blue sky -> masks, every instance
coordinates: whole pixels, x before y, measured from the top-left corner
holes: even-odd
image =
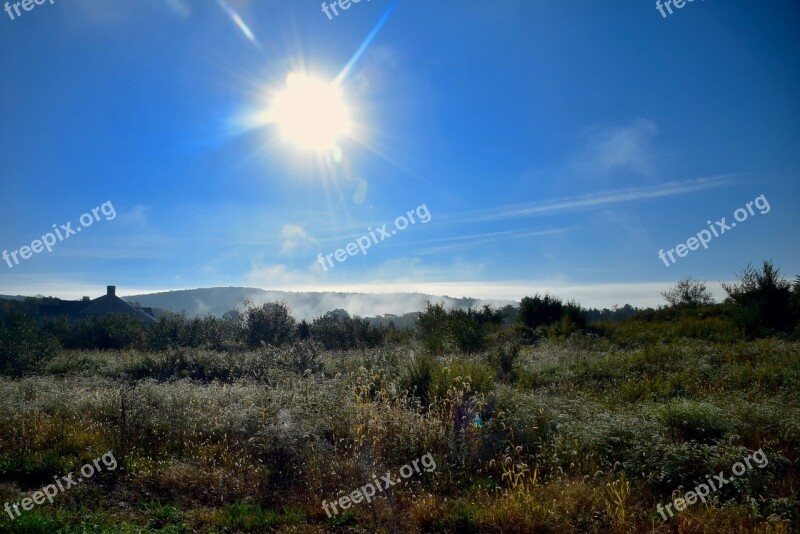
[[[339,142],[342,157],[317,156],[282,141],[273,124],[243,129],[243,120],[262,110],[290,72],[301,71],[328,82],[336,78],[391,6],[392,0],[364,0],[329,21],[316,0],[251,1],[211,0],[53,0],[13,19],[0,11],[0,250],[16,251],[51,230],[110,200],[117,214],[12,267],[0,262],[0,293],[75,296],[101,293],[105,284],[117,284],[120,293],[230,285],[280,289],[360,291],[417,291],[454,296],[514,298],[547,290],[590,306],[660,304],[659,292],[687,274],[713,283],[730,279],[748,263],[773,259],[789,277],[800,273],[798,241],[800,188],[800,41],[797,2],[694,1],[664,19],[649,0],[454,2],[401,1],[339,85],[358,133]],[[424,203],[431,222],[416,224],[325,272],[316,260],[365,234]],[[668,267],[657,256],[701,231],[762,194],[771,206]]]

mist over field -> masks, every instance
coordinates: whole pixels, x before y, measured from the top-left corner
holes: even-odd
[[[501,307],[512,304],[512,301],[442,297],[420,294],[399,293],[369,294],[318,292],[305,293],[282,291],[269,291],[251,288],[209,288],[205,289],[186,290],[144,295],[131,295],[123,299],[129,302],[138,302],[143,306],[149,306],[175,312],[183,312],[189,317],[201,317],[209,314],[220,316],[243,305],[246,300],[256,305],[277,301],[283,301],[287,303],[295,318],[309,320],[337,309],[345,310],[351,315],[363,317],[373,317],[386,314],[398,316],[423,310],[427,301],[443,303],[446,307],[463,309],[488,305]]]

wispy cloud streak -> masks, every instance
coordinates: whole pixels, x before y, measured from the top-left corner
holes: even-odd
[[[640,187],[614,190],[576,197],[555,200],[548,203],[508,206],[476,211],[457,218],[455,222],[463,223],[470,222],[480,222],[529,217],[557,212],[596,208],[616,204],[672,196],[725,186],[731,182],[735,175],[720,175],[709,178],[703,178],[679,182],[670,182],[656,186]]]
[[[563,234],[567,231],[567,228],[554,228],[550,229],[536,230],[531,231],[517,230],[501,231],[433,239],[416,242],[418,245],[422,244],[439,242],[440,243],[450,243],[416,250],[416,254],[435,254],[459,248],[467,248],[508,239],[520,239],[532,237],[538,237]]]

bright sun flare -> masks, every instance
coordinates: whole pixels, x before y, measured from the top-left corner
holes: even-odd
[[[320,152],[334,149],[338,140],[351,132],[351,124],[348,111],[341,92],[338,87],[309,77],[300,73],[292,73],[287,77],[286,89],[276,95],[273,102],[272,117],[284,138],[301,148]]]

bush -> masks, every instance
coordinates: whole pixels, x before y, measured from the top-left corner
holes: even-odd
[[[299,322],[297,326],[296,335],[297,339],[301,340],[305,340],[311,338],[311,331],[309,323],[304,319]]]
[[[312,338],[328,350],[345,350],[364,347],[373,348],[382,344],[385,339],[385,330],[381,327],[372,326],[366,320],[356,317],[351,318],[345,310],[334,310],[314,319],[309,330]]]
[[[291,347],[289,355],[291,366],[294,371],[299,373],[312,372],[317,371],[322,367],[318,360],[319,347],[313,341],[307,340],[301,340],[295,342]]]
[[[491,356],[491,361],[497,370],[497,379],[502,382],[516,382],[517,378],[517,374],[515,366],[519,356],[520,348],[520,344],[513,342],[504,342],[496,347]]]
[[[683,306],[690,307],[695,307],[713,304],[714,299],[711,293],[708,289],[705,283],[695,280],[691,277],[687,277],[676,284],[672,289],[667,292],[662,292],[662,295],[670,306],[677,307]]]
[[[412,395],[419,398],[421,405],[425,407],[430,406],[433,397],[435,380],[437,375],[441,369],[441,365],[437,362],[435,358],[429,355],[419,355],[409,362],[405,369],[400,381],[401,388],[408,391]]]
[[[557,325],[555,329],[544,329],[543,332],[549,335],[566,335],[578,329],[586,329],[586,313],[577,302],[571,301],[565,304],[557,297],[552,297],[547,294],[542,298],[538,294],[533,297],[526,297],[521,300],[517,321],[521,324],[535,330],[546,326]]]
[[[608,322],[601,322],[593,324],[593,328],[601,335],[608,337],[612,341],[621,345],[639,345],[648,343],[669,342],[675,342],[685,338],[702,339],[710,341],[734,341],[742,339],[742,331],[731,319],[721,316],[722,306],[710,307],[714,314],[687,315],[672,319],[665,318],[662,312],[669,310],[659,310],[658,312],[641,314],[635,318],[614,323]]]
[[[419,316],[417,320],[417,331],[424,347],[430,354],[440,354],[444,351],[447,335],[447,312],[442,303],[432,304],[426,301],[426,308]]]
[[[14,310],[7,313],[0,313],[0,372],[6,375],[18,377],[41,368],[48,361],[58,354],[60,348],[56,339],[52,335],[40,333],[33,319],[21,311]]]
[[[541,338],[534,331],[534,330],[527,326],[519,323],[516,323],[503,330],[498,334],[497,338],[500,343],[508,342],[523,345],[531,345]]]
[[[774,266],[772,262],[768,261],[763,264],[762,271],[757,271],[749,264],[738,276],[739,282],[731,285],[722,284],[728,296],[728,302],[734,306],[734,319],[744,328],[745,334],[749,337],[756,337],[768,335],[775,333],[789,333],[794,329],[795,324],[790,302],[792,297],[789,282],[781,278],[780,269]]]
[[[455,347],[460,351],[469,354],[476,352],[485,348],[486,342],[486,331],[484,326],[470,309],[465,312],[460,310],[453,310],[450,315],[448,322],[448,337]]]
[[[295,334],[295,321],[286,302],[275,302],[273,303],[266,303],[256,307],[248,306],[244,312],[246,337],[249,347],[256,348],[264,345],[279,346],[290,343],[293,339]]]
[[[83,318],[77,321],[67,319],[63,317],[45,319],[42,326],[42,331],[56,338],[65,349],[110,350],[119,350],[133,347],[141,350],[145,349],[148,326],[135,317],[107,315]]]
[[[451,348],[467,354],[471,354],[486,349],[489,335],[492,331],[499,329],[503,322],[506,312],[501,310],[493,310],[488,304],[480,310],[469,308],[465,310],[446,310],[442,304],[433,304],[426,302],[426,308],[419,316],[417,322],[417,333],[427,351],[435,355],[443,353],[446,349]]]
[[[685,399],[681,399],[669,404],[661,410],[660,417],[663,424],[668,427],[668,432],[673,441],[687,441],[691,440],[703,443],[712,443],[723,439],[731,429],[731,424],[723,411],[709,403]]]
[[[555,438],[559,450],[565,452],[562,461],[577,464],[581,461],[583,470],[596,469],[611,470],[619,463],[625,472],[632,477],[639,476],[648,470],[647,466],[660,461],[658,449],[661,440],[657,433],[657,424],[642,419],[634,415],[601,411],[584,418],[572,416],[559,426]]]

